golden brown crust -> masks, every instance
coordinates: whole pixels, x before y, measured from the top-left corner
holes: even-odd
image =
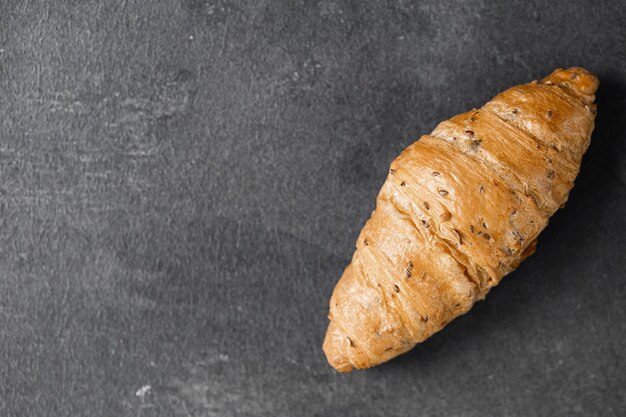
[[[506,275],[517,267],[521,261],[534,252],[537,236],[547,224],[549,217],[565,203],[579,169],[582,156],[589,144],[595,116],[594,94],[599,82],[595,76],[580,68],[557,69],[542,81],[514,87],[501,93],[480,109],[461,114],[441,123],[433,132],[408,147],[393,162],[387,179],[378,195],[376,209],[360,234],[352,261],[337,284],[330,302],[329,325],[323,347],[330,364],[340,372],[377,365],[407,351],[439,330],[456,317],[466,312]]]

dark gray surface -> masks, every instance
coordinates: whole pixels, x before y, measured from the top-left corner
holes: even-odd
[[[621,1],[431,1],[427,2],[255,1],[2,1],[0,10],[0,416],[566,416],[622,416],[626,405],[626,246],[626,11]],[[346,263],[393,157],[439,121],[483,103],[505,87],[547,75],[556,66],[582,65],[601,76],[597,129],[571,199],[541,237],[538,252],[470,312],[406,356],[369,371],[338,375],[327,365],[321,350],[329,296]]]

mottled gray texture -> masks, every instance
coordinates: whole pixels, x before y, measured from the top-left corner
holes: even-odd
[[[619,416],[626,407],[626,102],[626,9],[621,1],[335,1],[280,1],[162,0],[76,1],[2,0],[0,8],[0,416],[486,416]],[[483,103],[505,87],[544,76],[557,66],[580,65],[598,73],[602,81],[596,132],[571,199],[541,237],[538,252],[470,312],[406,356],[369,371],[340,376],[327,365],[321,349],[330,292],[352,254],[356,237],[372,208],[393,156],[439,121]]]

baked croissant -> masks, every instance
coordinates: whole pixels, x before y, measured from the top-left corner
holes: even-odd
[[[408,147],[392,162],[389,174],[378,195],[375,210],[360,233],[353,258],[335,288],[330,303],[329,324],[323,346],[328,362],[339,372],[375,366],[409,350],[467,311],[535,250],[538,234],[546,227],[549,217],[565,203],[580,167],[581,159],[589,144],[595,117],[594,94],[598,86],[598,78],[581,68],[558,69],[542,80],[511,88],[501,93],[482,107],[456,116],[439,124],[433,131]]]

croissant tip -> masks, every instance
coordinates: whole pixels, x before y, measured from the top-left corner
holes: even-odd
[[[353,367],[343,353],[344,352],[343,345],[345,342],[344,338],[340,333],[338,329],[332,321],[331,321],[328,327],[323,345],[323,350],[330,365],[339,372],[344,373],[352,371]]]
[[[579,95],[590,96],[594,94],[599,85],[599,81],[596,75],[581,67],[571,67],[566,69],[558,68],[543,80],[545,82],[551,82],[573,91]]]

